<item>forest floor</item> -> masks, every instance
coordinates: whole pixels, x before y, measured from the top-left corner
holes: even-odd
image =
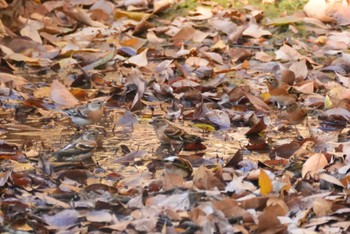
[[[0,231],[6,233],[271,233],[346,233],[350,231],[350,104],[350,16],[348,3],[326,3],[320,0],[302,1],[236,1],[114,0],[28,1],[16,0],[9,3],[0,0],[0,191]]]

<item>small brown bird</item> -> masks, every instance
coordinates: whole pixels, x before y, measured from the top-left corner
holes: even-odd
[[[293,88],[287,84],[279,81],[275,78],[273,77],[269,77],[265,79],[264,83],[266,83],[270,96],[270,100],[277,103],[277,107],[281,109],[281,106],[286,106],[291,103],[296,101],[297,97],[296,95],[292,93]]]
[[[283,114],[285,118],[289,123],[293,125],[302,123],[306,117],[307,115],[307,110],[304,108],[300,107],[298,103],[297,102],[293,102],[289,104],[288,104]]]
[[[164,164],[165,173],[170,173],[177,174],[185,178],[190,177],[193,171],[193,169],[191,163],[187,160],[183,158],[176,156],[171,156],[169,157],[168,157],[163,160]]]
[[[95,123],[99,121],[102,117],[104,112],[104,105],[103,101],[99,100],[95,100],[87,104],[82,105],[72,108],[63,110],[63,112],[71,118],[71,120],[79,126],[83,126]]]
[[[92,152],[95,148],[96,150],[97,144],[98,132],[95,130],[89,130],[82,135],[77,139],[73,141],[59,150],[51,154],[56,157],[58,161],[80,161],[84,159],[88,158],[92,156]]]
[[[150,122],[153,126],[155,130],[158,139],[159,139],[162,144],[185,144],[200,143],[204,140],[198,136],[194,135],[188,133],[182,129],[175,126],[171,124],[165,119],[161,117],[156,117]]]

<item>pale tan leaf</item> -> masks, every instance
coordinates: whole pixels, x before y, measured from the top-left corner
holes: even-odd
[[[317,153],[309,157],[303,165],[302,170],[302,177],[309,176],[312,178],[314,178],[316,173],[320,171],[322,169],[327,165],[328,165],[328,162],[324,154],[320,153]]]
[[[128,62],[137,66],[142,67],[147,66],[148,62],[147,57],[147,53],[148,49],[146,49],[139,54],[131,57],[127,60]]]
[[[293,48],[286,44],[281,47],[280,48],[280,49],[275,52],[276,56],[276,60],[289,61],[295,61],[300,60],[304,58],[300,53]]]
[[[306,60],[304,59],[293,63],[289,68],[289,70],[294,72],[296,79],[300,78],[305,79],[308,74],[308,68],[307,70]]]
[[[153,14],[155,14],[163,11],[169,8],[170,7],[172,7],[170,6],[176,2],[173,0],[157,0],[159,1],[154,1],[153,4]]]
[[[225,185],[223,181],[222,181],[213,174],[213,172],[208,169],[204,166],[200,166],[197,171],[196,170],[193,176],[193,185],[200,189],[211,190],[216,188],[220,190],[225,188]]]
[[[39,33],[36,28],[35,28],[30,25],[27,25],[20,30],[20,34],[23,36],[26,36],[30,38],[34,41],[38,42],[38,43],[42,44],[41,35],[40,37]]]
[[[307,94],[313,94],[314,90],[314,81],[309,81],[311,82],[307,82],[300,86],[293,86],[295,89],[296,90],[302,93]]]
[[[191,16],[187,17],[193,20],[206,20],[211,19],[213,15],[212,10],[213,9],[205,7],[199,6],[194,10],[196,11],[190,11],[190,15]]]
[[[10,74],[2,72],[0,72],[0,83],[14,82],[12,84],[12,85],[15,89],[20,90],[26,83],[27,85],[27,80],[20,76]]]
[[[203,58],[197,57],[190,57],[186,60],[186,64],[190,66],[198,67],[203,66],[208,66],[209,62],[209,61]]]
[[[203,52],[204,55],[208,58],[214,61],[219,64],[223,64],[223,60],[220,54],[219,53],[211,52]]]
[[[258,60],[265,62],[269,62],[273,60],[273,56],[270,55],[262,51],[258,51],[255,55],[255,59]]]
[[[253,37],[259,39],[259,38],[264,36],[268,36],[273,35],[268,31],[263,29],[256,24],[250,23],[252,24],[249,24],[248,28],[247,28],[243,31],[243,35]]]
[[[323,174],[318,175],[318,178],[326,181],[333,184],[337,185],[341,187],[345,187],[344,186],[341,181],[336,178],[335,177],[325,173],[321,173]]]
[[[51,85],[51,97],[54,102],[62,106],[67,107],[73,107],[79,104],[79,102],[69,91],[66,87],[57,80],[54,80]]]
[[[327,200],[323,198],[316,198],[313,202],[312,209],[313,207],[313,210],[318,217],[325,216],[328,214],[330,214],[332,211],[332,202]]]

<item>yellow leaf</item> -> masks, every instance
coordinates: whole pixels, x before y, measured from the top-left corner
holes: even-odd
[[[213,126],[212,126],[208,124],[202,123],[197,123],[192,125],[203,130],[211,132],[216,130],[215,129]]]
[[[259,181],[260,191],[262,195],[266,195],[272,192],[272,183],[269,177],[264,170],[260,169]]]
[[[119,10],[116,10],[114,17],[115,19],[119,19],[125,17],[129,19],[136,20],[134,21],[139,21],[144,20],[149,18],[152,14],[140,12],[135,12]]]
[[[332,101],[331,101],[329,96],[327,95],[326,95],[324,103],[324,109],[328,109],[332,107],[333,105]]]

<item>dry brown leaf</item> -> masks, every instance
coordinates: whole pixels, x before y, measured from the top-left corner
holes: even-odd
[[[309,81],[305,82],[303,85],[297,86],[293,86],[295,89],[296,90],[302,93],[307,94],[313,94],[314,92],[314,81]]]
[[[79,7],[75,7],[73,8],[66,5],[63,5],[63,11],[69,16],[73,18],[78,21],[90,26],[100,28],[104,28],[107,26],[102,23],[101,22],[92,20],[89,14],[83,9]]]
[[[328,162],[324,154],[320,153],[317,153],[309,157],[303,165],[302,170],[302,177],[305,178],[305,176],[310,176],[311,178],[315,178],[315,174],[325,167],[327,164],[328,166]]]
[[[79,212],[75,210],[66,209],[59,212],[54,215],[50,216],[48,215],[44,215],[44,219],[47,224],[48,224],[53,228],[63,229],[67,229],[75,225],[76,225],[79,216]]]
[[[183,176],[179,175],[180,174],[170,173],[165,173],[163,180],[163,190],[165,190],[165,191],[179,187],[183,187],[184,183],[184,181]]]
[[[225,216],[225,217],[229,218],[238,217],[242,217],[244,222],[252,222],[253,220],[250,213],[238,206],[238,203],[232,199],[226,198],[225,199],[218,201],[214,201],[213,204],[215,210],[219,210],[223,212]]]
[[[245,92],[244,93],[245,95],[254,106],[256,109],[261,111],[267,113],[271,111],[271,108],[264,102],[259,98],[249,93]]]
[[[332,202],[327,200],[323,198],[316,198],[313,202],[312,206],[313,210],[318,217],[325,216],[331,213],[332,211]]]
[[[285,216],[287,213],[284,208],[277,204],[274,205],[268,206],[267,206],[258,218],[258,232],[261,233],[265,232],[268,233],[278,233],[286,228],[286,227],[282,225],[277,217],[280,216]],[[279,232],[276,232],[277,229]]]
[[[293,63],[289,68],[290,71],[294,72],[295,78],[298,79],[305,79],[308,74],[308,68],[307,70],[306,60],[304,59]]]
[[[263,62],[268,62],[272,61],[274,57],[262,51],[258,51],[260,52],[255,53],[255,57],[253,57],[257,60],[259,60]]]
[[[110,212],[109,212],[105,210],[95,210],[97,211],[92,211],[87,214],[86,215],[86,220],[90,222],[99,222],[108,223],[112,221],[113,219],[113,217]]]
[[[12,172],[10,170],[5,172],[0,172],[0,187],[3,187],[7,182]]]
[[[180,30],[177,34],[172,37],[173,40],[176,41],[180,41],[184,42],[188,41],[192,39],[196,31],[197,30],[192,27],[185,27],[181,29]]]
[[[219,53],[211,52],[202,52],[206,57],[214,61],[219,64],[223,64],[224,63],[222,57]]]
[[[225,183],[221,180],[220,180],[216,177],[215,176],[212,171],[211,171],[204,166],[200,166],[195,172],[193,176],[193,185],[200,189],[211,190],[217,188],[220,190],[224,189],[225,187]]]
[[[0,83],[5,83],[12,82],[12,85],[15,89],[20,91],[25,84],[27,84],[27,80],[24,78],[20,76],[10,74],[2,72],[0,72]]]
[[[34,41],[38,42],[38,43],[42,44],[41,36],[40,35],[36,28],[33,27],[29,24],[27,25],[20,30],[20,32],[22,36],[26,36],[30,38]]]
[[[289,62],[290,61],[296,61],[301,60],[305,57],[300,54],[300,53],[290,46],[285,44],[281,48],[275,52],[276,56],[275,60],[280,60]]]

